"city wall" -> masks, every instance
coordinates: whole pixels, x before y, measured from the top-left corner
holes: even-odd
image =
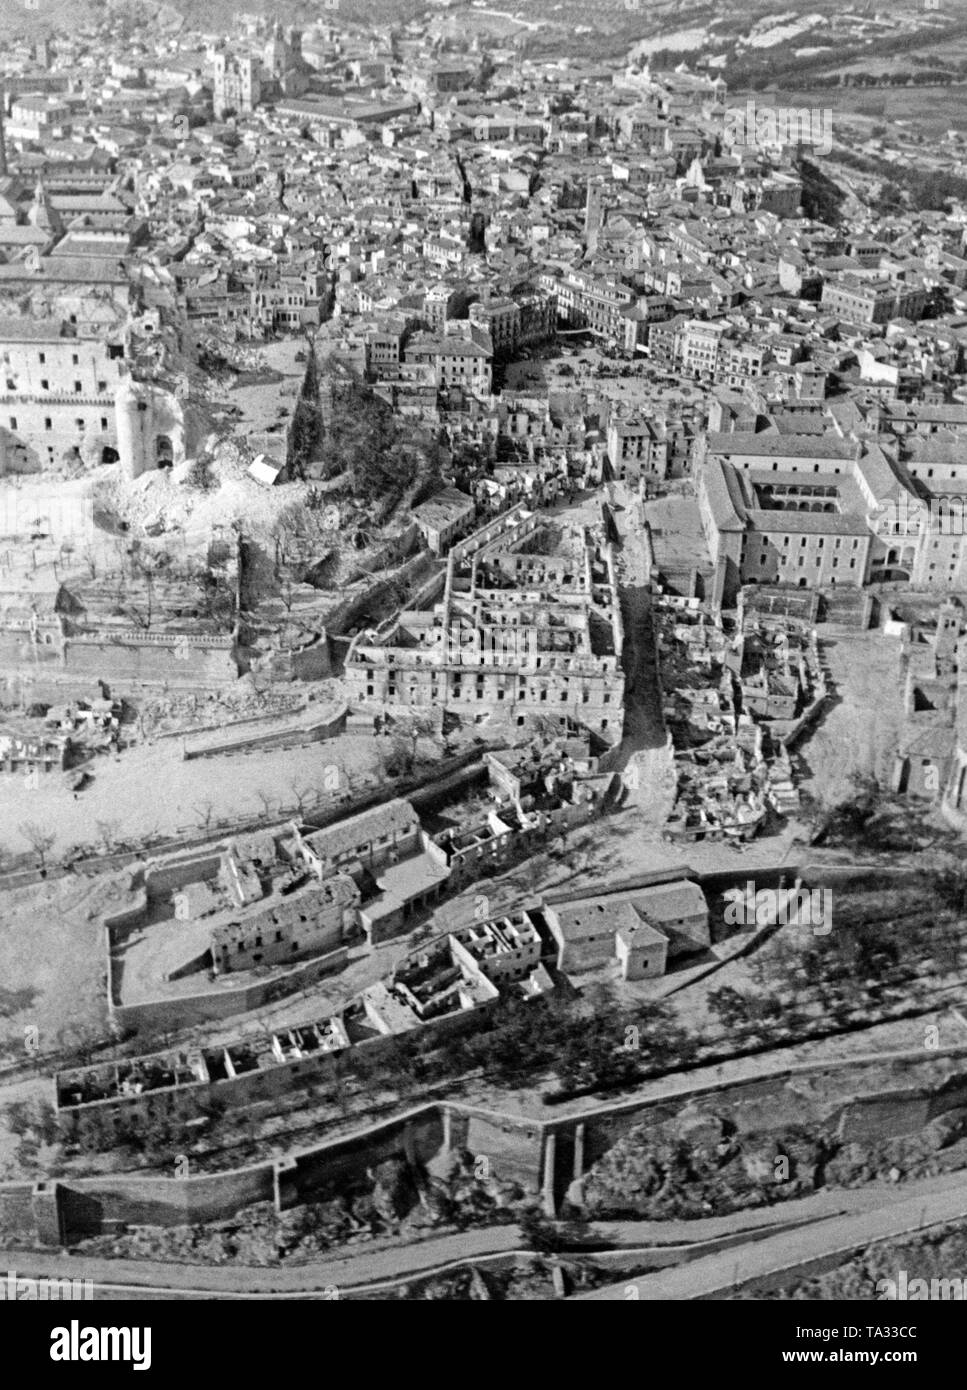
[[[181,1179],[128,1174],[123,1176],[58,1181],[57,1198],[65,1239],[70,1240],[105,1232],[119,1225],[140,1224],[167,1226],[219,1220],[231,1216],[245,1206],[274,1199],[274,1165],[269,1162],[252,1167]]]
[[[151,684],[195,684],[203,686],[235,683],[239,675],[232,638],[186,638],[177,634],[143,633],[115,638],[86,636],[64,638],[62,670],[81,678],[102,679],[110,683],[133,681]]]
[[[572,1201],[580,1192],[571,1184],[634,1126],[647,1119],[651,1127],[672,1119],[685,1108],[715,1113],[728,1106],[742,1133],[776,1126],[777,1103],[795,1107],[799,1124],[817,1116],[839,1117],[840,1135],[876,1139],[908,1131],[967,1102],[967,1045],[926,1055],[923,1051],[852,1058],[817,1066],[800,1064],[744,1082],[687,1087],[660,1100],[634,1098],[548,1121],[494,1112],[456,1102],[428,1105],[274,1162],[201,1177],[155,1177],[133,1174],[49,1182],[66,1234],[109,1229],[116,1222],[168,1225],[233,1216],[249,1203],[273,1199],[278,1210],[307,1201],[392,1156],[426,1164],[442,1154],[464,1150],[490,1159],[495,1179],[517,1182],[529,1192],[542,1188],[552,1210],[569,1190]],[[57,1226],[29,1183],[0,1183],[0,1233],[16,1239],[59,1243],[51,1234]],[[859,1088],[857,1072],[878,1089],[864,1094]]]
[[[238,988],[219,988],[188,995],[178,995],[126,1005],[115,1001],[115,978],[112,970],[110,1013],[115,1023],[126,1035],[173,1031],[193,1027],[256,1009],[313,985],[326,976],[343,969],[349,959],[347,947],[340,948],[305,962],[270,979],[260,981]]]

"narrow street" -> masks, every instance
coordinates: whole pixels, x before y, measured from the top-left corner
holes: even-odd
[[[772,1280],[767,1292],[772,1292],[799,1270],[806,1276],[814,1266],[818,1271],[831,1256],[845,1258],[873,1242],[891,1240],[967,1217],[967,1184],[962,1173],[954,1173],[942,1187],[918,1190],[902,1199],[884,1203],[867,1212],[836,1216],[755,1242],[703,1257],[693,1262],[577,1295],[577,1300],[626,1301],[631,1284],[637,1289],[634,1298],[656,1300],[689,1300],[727,1296],[731,1290],[753,1280]],[[871,1286],[868,1296],[873,1299],[877,1291]]]
[[[651,570],[641,502],[623,483],[610,483],[607,488],[621,544],[617,553],[622,621],[624,630],[625,710],[624,737],[614,765],[622,773],[627,790],[624,806],[637,812],[639,827],[657,835],[672,809],[675,794],[674,763],[669,750],[663,715],[651,595],[649,588]]]
[[[967,1188],[962,1174],[954,1173],[910,1183],[899,1189],[880,1186],[826,1191],[769,1208],[695,1220],[593,1222],[572,1255],[618,1250],[679,1262],[640,1278],[627,1278],[575,1297],[585,1300],[625,1300],[629,1285],[638,1286],[640,1299],[692,1299],[720,1295],[747,1279],[794,1269],[835,1252],[843,1252],[967,1215]],[[378,1240],[348,1252],[285,1267],[233,1265],[226,1267],[52,1252],[10,1252],[18,1276],[92,1279],[97,1297],[263,1297],[310,1298],[327,1292],[360,1295],[395,1282],[529,1249],[518,1225],[509,1224],[427,1236],[404,1245]]]

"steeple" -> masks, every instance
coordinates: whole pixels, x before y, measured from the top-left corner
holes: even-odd
[[[58,235],[62,229],[60,219],[58,214],[51,204],[43,182],[42,176],[38,175],[33,201],[28,214],[28,221],[37,228],[48,233],[52,236]]]

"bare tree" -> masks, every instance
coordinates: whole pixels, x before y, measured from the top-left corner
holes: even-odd
[[[409,775],[413,770],[415,760],[416,734],[412,738],[412,743],[403,730],[395,730],[390,737],[391,751],[390,756],[390,775]]]
[[[140,839],[141,844],[146,845],[154,842],[162,837],[160,822],[155,821],[152,825],[142,832]]]
[[[210,827],[213,816],[213,803],[207,800],[197,804],[193,808],[201,828],[206,830]]]
[[[254,794],[262,807],[263,813],[266,819],[270,819],[272,815],[273,805],[273,798],[263,790],[257,788]]]
[[[74,1055],[81,1065],[89,1065],[101,1039],[96,1029],[80,1023],[71,1023],[58,1030],[55,1039],[58,1050]]]
[[[121,821],[117,819],[109,819],[105,820],[96,820],[95,824],[99,840],[106,855],[111,852],[121,828]]]
[[[279,594],[287,616],[291,614],[296,592],[296,587],[290,577],[285,576],[280,582]]]
[[[378,785],[382,786],[387,778],[391,752],[388,738],[383,734],[379,734],[376,739],[375,755],[376,761],[376,774]]]
[[[300,782],[295,776],[289,783],[289,788],[295,800],[299,814],[302,816],[306,808],[315,797],[315,789]]]
[[[47,831],[43,827],[32,821],[27,821],[18,825],[18,831],[38,856],[39,865],[42,870],[46,867],[46,859],[56,840],[55,834]]]
[[[436,737],[437,732],[432,715],[414,712],[408,716],[404,728],[399,731],[409,737],[410,743],[409,765],[412,767],[417,762],[418,742],[421,737],[432,738]]]

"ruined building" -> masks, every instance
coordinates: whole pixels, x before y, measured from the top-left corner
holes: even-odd
[[[559,540],[541,518],[518,505],[450,550],[444,599],[431,610],[405,612],[379,630],[359,633],[348,652],[345,675],[350,700],[362,707],[444,711],[474,720],[501,712],[518,728],[531,716],[546,716],[563,729],[572,720],[612,744],[620,740],[623,721],[622,629],[612,551],[586,531],[572,544]]]

